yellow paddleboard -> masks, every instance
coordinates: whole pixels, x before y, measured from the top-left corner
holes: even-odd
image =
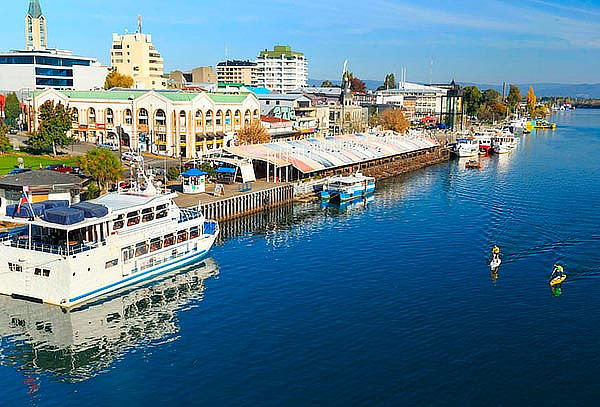
[[[566,280],[567,276],[566,274],[561,275],[563,276],[559,276],[551,280],[550,281],[550,286],[554,286],[562,283]]]

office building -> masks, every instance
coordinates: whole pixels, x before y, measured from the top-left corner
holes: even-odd
[[[257,82],[256,86],[265,87],[274,92],[281,93],[287,93],[299,88],[303,88],[307,86],[308,76],[308,63],[303,53],[292,51],[291,46],[286,46],[276,45],[272,51],[265,50],[260,53],[256,61],[257,65]]]
[[[217,73],[218,83],[229,83],[242,84],[248,86],[256,86],[257,80],[257,63],[249,61],[229,60],[217,63]]]
[[[141,16],[138,21],[138,28],[137,33],[120,35],[115,33],[113,35],[111,53],[111,62],[113,70],[125,75],[131,76],[134,80],[134,87],[138,89],[165,89],[167,86],[167,79],[163,77],[163,59],[160,53],[153,45],[151,35],[142,33]]]

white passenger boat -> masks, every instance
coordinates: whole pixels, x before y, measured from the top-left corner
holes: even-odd
[[[510,133],[504,132],[499,134],[492,139],[494,153],[499,154],[504,154],[508,153],[514,149],[518,145],[517,139]]]
[[[321,191],[321,197],[322,201],[329,201],[344,202],[361,197],[363,197],[374,192],[376,183],[375,178],[365,176],[359,172],[350,176],[334,176],[330,178]]]
[[[477,156],[480,150],[479,145],[479,141],[474,137],[463,137],[457,139],[453,151],[458,157],[470,157]]]
[[[150,180],[146,179],[146,190],[110,193],[95,200],[67,206],[68,201],[49,201],[21,206],[9,205],[4,221],[23,223],[0,236],[0,293],[21,299],[57,305],[68,308],[171,270],[199,261],[207,255],[219,232],[217,221],[208,221],[197,208],[179,208],[173,201],[175,193],[160,193],[155,189]]]
[[[486,131],[482,132],[477,132],[473,137],[478,141],[479,151],[479,155],[485,155],[489,154],[492,150],[492,143],[493,133]]]

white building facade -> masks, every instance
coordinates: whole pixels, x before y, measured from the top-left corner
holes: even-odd
[[[31,126],[35,128],[39,125],[38,116],[40,106],[47,101],[64,104],[73,110],[73,122],[72,135],[80,140],[100,144],[121,144],[122,148],[137,151],[147,151],[172,157],[195,158],[207,152],[215,151],[233,143],[236,131],[256,120],[260,120],[260,103],[254,94],[246,93],[236,95],[200,92],[196,93],[165,91],[99,91],[93,92],[48,90],[35,93],[30,110],[33,114]]]
[[[0,91],[10,91],[17,92],[25,90],[48,89],[68,89],[89,90],[102,88],[108,71],[108,67],[103,66],[94,58],[75,56],[69,51],[55,50],[39,50],[35,51],[13,51],[0,54]]]
[[[447,94],[447,90],[435,87],[406,82],[401,82],[398,89],[381,90],[376,92],[376,105],[395,105],[401,107],[411,118],[420,118],[428,116],[436,117],[442,115],[443,101]]]
[[[256,62],[257,66],[257,86],[267,88],[276,93],[287,93],[299,88],[303,88],[307,87],[308,77],[308,62],[303,53],[292,51],[291,47],[276,45],[272,51],[266,50],[261,52],[257,58]]]

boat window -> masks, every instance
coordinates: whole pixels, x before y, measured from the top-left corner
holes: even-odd
[[[8,265],[9,267],[9,271],[17,272],[21,272],[23,271],[22,266],[18,265],[19,264],[11,263],[9,261]]]
[[[40,268],[35,268],[34,273],[34,275],[41,276],[42,272]]]
[[[194,239],[198,237],[199,237],[199,227],[197,226],[195,226],[190,228],[190,239]]]
[[[148,253],[148,243],[144,241],[137,244],[136,243],[135,252],[135,257],[138,257],[144,255]]]
[[[127,226],[132,226],[138,224],[139,224],[140,219],[139,214],[139,212],[135,211],[136,212],[131,212],[127,214],[127,218],[128,218],[127,222]]]
[[[168,234],[170,235],[166,235],[164,239],[164,247],[168,247],[171,246],[175,243],[175,238],[173,234]]]
[[[113,223],[113,231],[116,230],[122,229],[124,225],[124,217],[123,215],[119,215]]]
[[[42,275],[45,277],[49,277],[50,275],[50,270],[48,269],[43,269],[42,271]]]
[[[156,238],[151,240],[150,241],[150,252],[153,252],[161,249],[162,247],[162,243],[163,243],[161,238]]]
[[[168,205],[166,204],[161,205],[157,206],[156,211],[156,219],[160,219],[166,217],[168,213]]]
[[[148,222],[154,220],[154,216],[153,209],[151,208],[147,208],[143,210],[142,211],[142,222]]]
[[[130,246],[123,248],[122,251],[123,262],[126,263],[134,257],[133,255],[133,253],[134,255],[132,246]]]
[[[183,230],[178,232],[177,241],[177,243],[181,243],[188,240],[188,235],[187,230]]]
[[[105,263],[105,269],[111,268],[118,265],[118,259],[114,259]]]
[[[34,273],[34,275],[39,276],[49,277],[50,275],[50,270],[48,269],[35,268]]]

